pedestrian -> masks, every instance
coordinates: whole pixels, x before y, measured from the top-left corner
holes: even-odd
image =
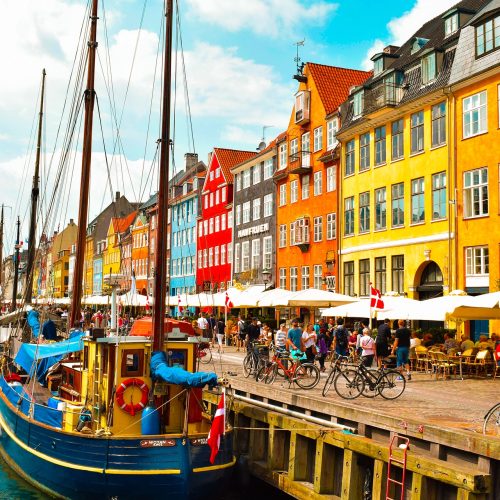
[[[258,324],[258,318],[254,317],[250,325],[248,325],[248,328],[246,336],[247,348],[249,348],[250,344],[258,339],[260,335],[260,328]]]
[[[314,363],[317,352],[316,343],[317,335],[312,324],[308,324],[305,330],[302,335],[302,339],[306,354],[308,363]]]
[[[303,344],[302,343],[302,330],[299,326],[299,322],[296,319],[292,321],[292,327],[288,331],[288,341],[289,339],[288,347],[290,351],[294,350],[295,351],[302,351]]]
[[[286,348],[287,340],[287,333],[286,324],[281,322],[279,330],[276,332],[275,337],[275,343],[276,347],[280,349],[284,349]]]
[[[376,352],[375,343],[374,339],[370,336],[370,332],[369,328],[365,327],[362,332],[362,334],[360,337],[361,356],[363,365],[368,368],[372,366],[373,361]]]
[[[377,364],[379,368],[382,366],[382,362],[384,358],[388,355],[389,351],[389,342],[391,338],[390,320],[386,318],[382,324],[378,328],[378,332],[375,341],[376,356],[377,360]]]
[[[317,340],[318,359],[320,366],[320,371],[323,372],[326,370],[325,365],[325,360],[328,353],[328,340],[326,326],[322,326]]]
[[[397,359],[397,367],[399,371],[403,374],[403,369],[406,369],[406,372],[408,380],[411,380],[411,376],[409,368],[409,352],[411,336],[410,330],[406,326],[405,320],[400,319],[398,322],[399,327],[396,331],[395,337],[395,341],[392,350],[392,354],[396,353]]]
[[[206,338],[208,330],[209,325],[207,320],[204,316],[202,312],[201,312],[198,319],[197,320],[197,325],[199,329],[201,332],[201,336],[202,338]]]
[[[237,351],[239,351],[241,347],[243,349],[245,346],[246,338],[248,327],[248,325],[244,319],[240,316],[238,318],[237,326],[238,330],[237,343]]]
[[[220,353],[224,353],[223,349],[225,330],[225,324],[221,317],[216,322],[214,329],[215,333],[216,333],[218,346],[218,352]]]
[[[347,330],[344,326],[344,322],[343,318],[338,318],[336,322],[337,323],[337,327],[334,332],[333,339],[333,348],[339,356],[348,356],[349,352],[349,341],[348,343],[349,335]]]

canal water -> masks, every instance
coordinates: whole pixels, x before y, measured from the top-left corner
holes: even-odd
[[[254,500],[265,494],[264,498],[271,497],[277,500],[286,500],[291,498],[291,497],[273,488],[262,481],[244,474],[235,473],[233,478],[228,484],[223,494],[219,494],[212,500]],[[14,473],[0,457],[0,500],[44,500],[50,498],[37,490]],[[207,500],[212,498],[207,494]]]

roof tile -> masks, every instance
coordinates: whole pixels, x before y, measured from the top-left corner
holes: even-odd
[[[220,166],[222,170],[227,183],[233,183],[233,177],[230,170],[233,166],[237,165],[257,155],[257,152],[236,150],[220,148],[214,148],[214,152],[216,155]]]

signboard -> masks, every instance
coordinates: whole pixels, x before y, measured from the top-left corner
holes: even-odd
[[[246,237],[246,236],[258,234],[269,231],[269,223],[266,223],[248,228],[243,229],[238,231],[238,238]]]
[[[171,447],[176,446],[176,441],[173,439],[167,439],[163,440],[141,440],[140,443],[140,447],[143,448],[164,447]]]

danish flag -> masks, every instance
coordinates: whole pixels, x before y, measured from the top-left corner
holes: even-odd
[[[146,311],[149,311],[150,307],[149,299],[149,295],[146,295],[146,303],[145,307]]]
[[[207,444],[211,447],[210,463],[213,464],[217,455],[219,451],[220,445],[220,440],[225,431],[225,395],[224,391],[223,391],[220,399],[218,405],[207,440]]]
[[[225,299],[225,306],[228,310],[234,307],[234,305],[230,299],[228,294],[226,290]]]
[[[181,297],[179,293],[178,296],[178,309],[179,313],[182,313],[184,309],[184,308],[181,304]]]
[[[384,309],[384,302],[381,297],[381,292],[378,290],[372,287],[372,285],[370,282],[370,308],[379,309]]]

